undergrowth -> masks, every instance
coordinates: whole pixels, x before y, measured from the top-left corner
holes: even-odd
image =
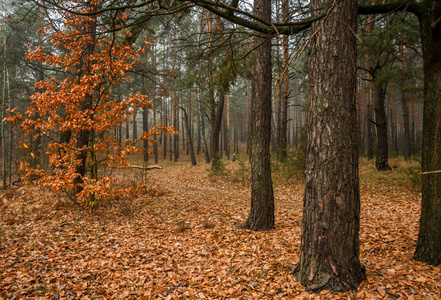
[[[360,159],[360,184],[362,187],[375,188],[386,188],[394,187],[409,188],[415,191],[421,191],[421,184],[422,176],[418,174],[421,172],[421,163],[419,158],[414,158],[406,162],[403,157],[389,158],[389,164],[393,170],[387,171],[377,171],[374,160],[369,160],[364,157]]]

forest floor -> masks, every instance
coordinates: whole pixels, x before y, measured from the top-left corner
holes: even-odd
[[[366,268],[367,278],[356,292],[308,294],[294,277],[292,271],[299,258],[303,187],[301,180],[287,179],[281,167],[274,176],[276,215],[276,229],[268,232],[255,232],[237,229],[237,225],[246,219],[250,207],[249,166],[243,160],[225,163],[225,175],[211,175],[208,165],[190,166],[188,162],[174,164],[162,162],[164,169],[149,171],[146,176],[140,169],[116,173],[122,184],[134,186],[144,180],[147,184],[133,195],[113,198],[99,204],[98,209],[91,213],[81,210],[68,200],[33,186],[17,187],[2,193],[0,201],[0,299],[138,299],[418,299],[441,299],[441,268],[417,262],[412,259],[417,237],[420,206],[420,192],[411,187],[418,184],[418,162],[407,163],[397,158],[390,162],[394,170],[379,174],[374,169],[374,161],[362,160],[360,165],[361,199],[361,261]]]

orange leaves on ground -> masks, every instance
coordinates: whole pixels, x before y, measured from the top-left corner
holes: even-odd
[[[361,259],[367,270],[367,278],[356,292],[308,294],[292,275],[292,269],[298,261],[300,242],[300,226],[303,196],[303,186],[275,186],[276,229],[268,232],[253,232],[236,229],[236,225],[246,219],[249,207],[249,189],[223,178],[213,178],[208,175],[207,165],[193,167],[181,166],[149,172],[149,181],[138,185],[142,171],[121,170],[117,184],[126,184],[126,194],[109,195],[102,208],[90,216],[74,209],[69,203],[43,192],[24,187],[6,197],[0,215],[1,230],[0,241],[0,296],[29,298],[33,297],[52,298],[56,295],[63,299],[96,298],[125,299],[129,297],[140,299],[403,299],[441,299],[441,269],[412,261],[412,255],[417,234],[419,195],[408,190],[392,189],[379,195],[374,190],[362,188],[361,239]],[[238,166],[230,163],[227,169]]]

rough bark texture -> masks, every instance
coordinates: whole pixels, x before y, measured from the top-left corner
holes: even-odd
[[[423,116],[424,120],[422,154],[422,172],[441,170],[441,23],[438,21],[441,16],[441,1],[435,1],[438,5],[433,12],[432,19],[427,16],[423,19],[420,18],[420,26],[424,63],[424,109]],[[441,173],[422,175],[422,205],[418,240],[414,259],[434,265],[441,265]],[[432,20],[438,20],[437,24],[433,29],[431,26]]]
[[[263,37],[255,37],[254,45],[262,45],[254,51],[254,83],[251,122],[251,155],[250,159],[251,165],[251,207],[250,214],[243,228],[254,230],[269,230],[274,228],[274,200],[270,164],[270,147],[271,125],[271,89],[272,85],[271,62],[271,40]],[[255,15],[266,21],[270,21],[271,15],[271,0],[256,0],[254,3],[254,11]]]
[[[391,169],[388,163],[388,140],[387,129],[388,131],[387,122],[387,118],[385,108],[385,101],[386,89],[387,83],[378,83],[378,87],[377,85],[374,92],[374,99],[375,121],[377,136],[377,143],[376,164],[376,168],[380,171],[391,170]]]
[[[351,0],[343,0],[336,3],[326,18],[312,25],[312,32],[317,33],[312,39],[309,63],[310,97],[307,125],[308,132],[307,143],[307,162],[300,260],[295,270],[298,279],[308,291],[317,292],[324,289],[335,291],[345,291],[357,288],[362,280],[366,278],[365,271],[359,259],[360,198],[359,193],[356,105],[356,40],[354,35],[356,31],[357,1]],[[311,9],[318,14],[326,4],[326,0],[312,0]]]

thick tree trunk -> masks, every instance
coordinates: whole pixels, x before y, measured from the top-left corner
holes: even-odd
[[[302,234],[300,260],[295,271],[298,279],[308,291],[317,292],[324,289],[335,291],[345,291],[357,288],[362,280],[366,278],[365,271],[359,259],[360,198],[359,193],[356,103],[356,41],[355,37],[357,12],[357,0],[343,0],[336,3],[325,19],[312,25],[312,32],[317,33],[312,38],[309,65],[310,104],[308,110],[307,127],[308,125],[306,183],[302,224]],[[312,0],[311,9],[318,15],[326,5],[326,0]]]
[[[427,18],[420,19],[420,26],[424,63],[424,104],[423,121],[422,172],[428,172],[441,170],[441,23],[437,21],[435,28],[430,27],[434,21]],[[414,257],[417,260],[433,265],[441,265],[441,173],[422,175],[422,203],[419,232],[417,245]],[[434,13],[433,17],[435,21],[441,17],[441,12],[438,6],[438,10]]]
[[[387,123],[387,119],[385,109],[385,101],[386,89],[387,83],[378,83],[378,85],[374,91],[374,103],[375,117],[375,121],[377,136],[377,144],[376,163],[376,167],[378,171],[392,170],[391,169],[388,163],[388,146]]]
[[[259,46],[254,52],[254,64],[253,68],[254,78],[254,91],[252,94],[253,99],[251,121],[251,155],[250,159],[251,163],[251,208],[249,216],[243,228],[254,230],[270,230],[274,228],[274,199],[271,174],[270,161],[271,108],[272,69],[271,68],[271,40],[264,37],[254,37],[254,45]],[[271,0],[254,0],[254,14],[264,20],[269,22],[271,18]]]

